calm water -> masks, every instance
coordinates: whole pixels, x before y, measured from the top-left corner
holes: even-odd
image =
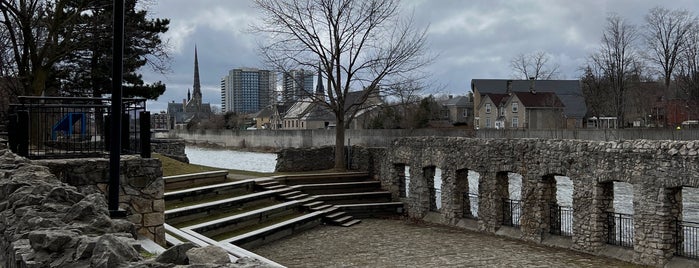
[[[186,146],[185,152],[191,163],[196,164],[226,169],[232,169],[262,172],[274,172],[277,160],[276,161],[277,155],[274,153],[264,153],[237,151]]]

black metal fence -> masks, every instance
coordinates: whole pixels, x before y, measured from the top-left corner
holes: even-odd
[[[550,204],[550,228],[549,230],[551,234],[559,235],[564,236],[572,236],[573,230],[573,208],[568,206],[560,206],[557,204]]]
[[[462,205],[463,209],[463,217],[466,218],[478,219],[478,215],[479,195],[475,193],[472,193],[464,192],[462,197],[463,203]]]
[[[675,255],[691,258],[699,259],[699,223],[695,222],[681,221],[676,221],[675,248],[676,246]]]
[[[506,226],[520,227],[521,207],[521,200],[503,199],[503,211],[502,224]]]
[[[11,104],[8,126],[8,137],[10,148],[15,153],[32,159],[47,158],[67,158],[105,156],[109,150],[110,134],[110,121],[112,117],[109,109],[111,105],[110,99],[104,98],[44,97],[19,96],[17,104]],[[123,154],[140,154],[150,158],[150,116],[146,110],[146,100],[141,98],[135,99],[123,99],[122,113],[122,130],[121,134]]]
[[[624,247],[633,248],[634,240],[634,219],[632,214],[626,214],[610,212],[607,212],[607,224],[608,228],[607,233],[607,243],[613,245],[621,246]]]

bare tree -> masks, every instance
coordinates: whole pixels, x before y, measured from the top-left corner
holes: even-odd
[[[558,74],[559,64],[548,64],[551,58],[549,54],[543,51],[536,51],[531,53],[525,54],[523,53],[516,56],[511,60],[510,65],[515,74],[513,78],[528,79],[534,78],[536,80],[549,80],[555,78]]]
[[[590,56],[590,58],[595,67],[600,69],[604,75],[609,81],[609,88],[613,102],[613,109],[620,126],[623,126],[625,122],[624,114],[626,103],[626,91],[628,87],[628,81],[637,71],[639,58],[635,46],[638,35],[636,27],[630,24],[616,14],[611,14],[607,19],[607,24],[604,30],[599,51]]]
[[[322,74],[328,81],[323,94],[308,94],[314,102],[324,106],[334,114],[336,122],[336,135],[335,168],[341,170],[346,169],[344,150],[345,140],[345,130],[362,105],[370,98],[384,93],[384,89],[394,87],[406,81],[418,81],[419,73],[431,60],[426,54],[426,29],[417,29],[413,23],[412,18],[404,19],[400,17],[400,0],[295,0],[291,1],[277,0],[255,0],[256,7],[263,13],[263,23],[252,27],[256,32],[267,34],[266,43],[261,45],[260,52],[272,66],[283,71],[296,68],[313,69],[319,65]],[[354,91],[359,92],[357,98],[347,98]]]
[[[680,91],[691,100],[699,100],[699,23],[695,23],[687,37],[687,41],[685,42],[683,52],[680,56],[681,58],[678,65],[678,69],[674,76],[679,91]]]
[[[693,28],[696,23],[696,18],[690,14],[688,10],[669,10],[665,8],[655,7],[649,11],[645,18],[646,23],[645,26],[644,38],[649,50],[648,60],[655,65],[660,67],[666,89],[669,89],[673,73],[683,52],[686,48],[686,44]]]

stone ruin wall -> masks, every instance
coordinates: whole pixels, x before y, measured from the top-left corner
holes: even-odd
[[[185,163],[189,163],[189,160],[185,152],[186,142],[182,139],[161,139],[151,139],[151,149],[153,153],[157,153],[165,156]]]
[[[126,155],[121,157],[120,176],[120,185],[119,208],[125,210],[128,220],[135,224],[137,233],[150,239],[163,246],[165,245],[164,213],[165,207],[163,196],[164,192],[164,181],[162,177],[162,170],[160,161],[154,158],[146,159],[133,155]],[[34,163],[45,166],[61,181],[76,187],[83,192],[101,192],[106,198],[108,194],[109,174],[109,159],[101,158],[81,159],[35,160]]]
[[[435,168],[442,169],[442,208],[437,211],[442,223],[456,225],[464,216],[463,192],[468,192],[467,170],[472,170],[480,174],[479,187],[480,199],[477,225],[479,230],[494,233],[501,229],[503,198],[508,198],[507,185],[507,171],[522,175],[522,194],[521,239],[540,243],[548,234],[548,204],[555,200],[555,175],[567,176],[573,181],[573,224],[572,249],[594,254],[602,254],[606,246],[606,212],[611,206],[611,181],[632,183],[634,191],[634,244],[630,261],[648,265],[664,265],[674,254],[673,236],[676,229],[672,222],[679,217],[681,187],[699,187],[699,141],[655,141],[643,140],[612,142],[569,140],[438,138],[433,137],[399,138],[387,149],[380,165],[380,177],[383,187],[393,193],[394,199],[405,202],[408,215],[414,218],[422,218],[435,209],[432,177]],[[403,197],[402,168],[410,166],[409,197]]]
[[[332,169],[335,163],[334,160],[335,146],[322,146],[324,147],[304,148],[290,148],[280,150],[277,154],[277,163],[275,169],[276,172],[292,172],[311,171]],[[378,174],[380,167],[380,162],[383,157],[385,148],[379,147],[373,147],[351,146],[351,158],[349,170],[355,170],[368,171],[371,175]]]

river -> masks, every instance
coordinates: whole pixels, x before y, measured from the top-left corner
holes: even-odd
[[[274,172],[277,160],[276,161],[277,155],[274,153],[264,153],[228,150],[224,149],[216,149],[187,146],[186,145],[185,152],[191,163],[201,165],[225,169],[231,169],[261,172]]]

